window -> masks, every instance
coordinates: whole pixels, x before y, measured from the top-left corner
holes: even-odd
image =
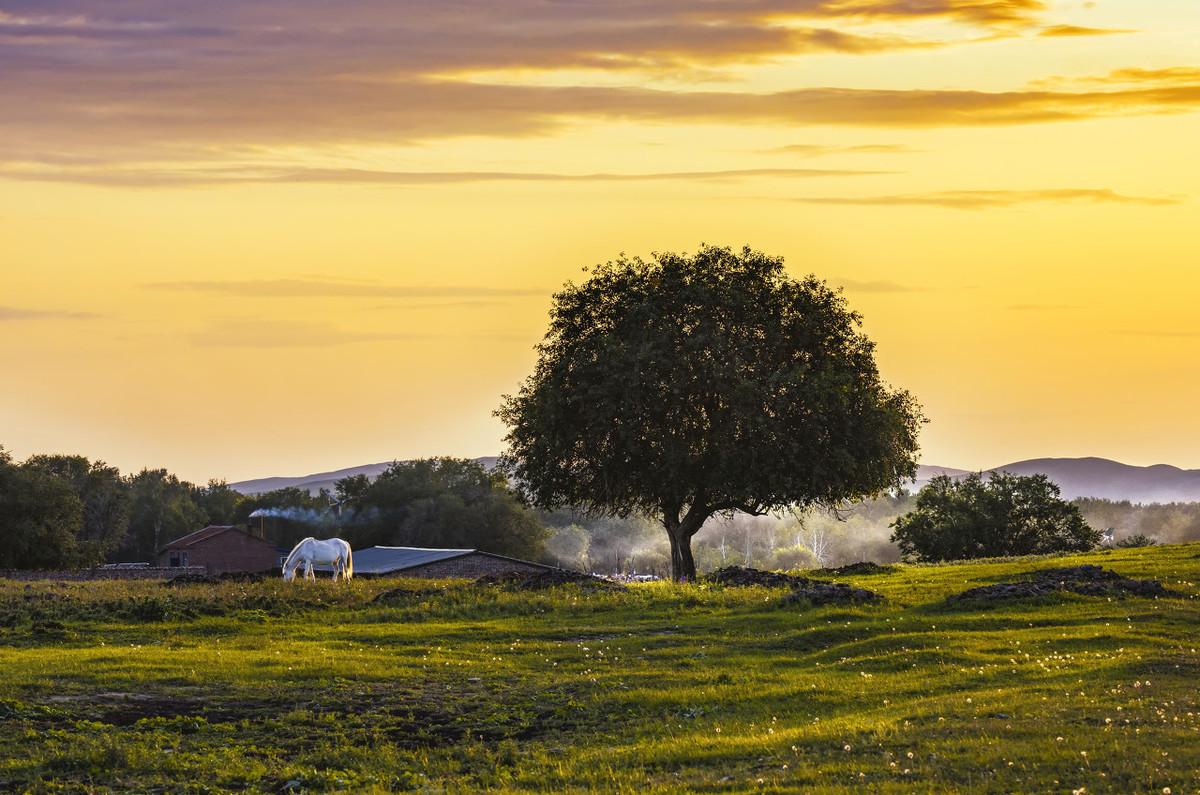
[[[180,567],[180,553],[172,551],[169,557],[169,567]]]

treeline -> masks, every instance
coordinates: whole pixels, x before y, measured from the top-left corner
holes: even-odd
[[[0,446],[0,568],[67,568],[92,566],[107,562],[154,562],[159,550],[171,541],[210,524],[245,526],[248,530],[286,550],[303,537],[339,535],[358,548],[375,544],[475,548],[537,560],[545,557],[545,529],[537,516],[516,501],[500,474],[489,472],[474,461],[445,458],[396,463],[372,482],[361,476],[338,481],[334,492],[288,488],[247,496],[214,479],[202,487],[183,480],[163,469],[145,469],[129,476],[101,461],[70,455],[35,455],[18,463]]]

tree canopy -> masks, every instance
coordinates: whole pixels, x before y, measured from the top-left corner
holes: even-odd
[[[1100,542],[1101,533],[1087,524],[1077,506],[1061,500],[1059,487],[1042,474],[1021,476],[995,472],[985,481],[979,472],[960,479],[943,476],[935,477],[917,495],[914,509],[893,522],[893,538],[905,556],[926,561],[935,561],[1090,550]]]
[[[895,487],[914,474],[920,409],[909,393],[888,387],[877,372],[873,344],[860,330],[860,317],[848,308],[842,295],[815,277],[789,278],[782,259],[753,251],[704,246],[694,254],[655,254],[650,260],[622,257],[592,269],[583,284],[568,284],[555,296],[548,331],[538,347],[536,367],[515,395],[506,396],[497,414],[509,427],[502,464],[527,501],[540,507],[570,506],[597,513],[624,516],[635,513],[659,516],[671,543],[673,577],[693,578],[696,572],[689,541],[711,515],[740,511],[754,515],[789,506],[832,505]]]
[[[75,530],[83,525],[84,505],[69,483],[62,479],[39,469],[14,464],[8,454],[0,447],[0,564],[0,568],[55,568],[91,563],[82,559]]]

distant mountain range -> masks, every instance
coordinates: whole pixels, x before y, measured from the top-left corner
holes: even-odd
[[[333,492],[336,481],[348,477],[361,474],[373,479],[394,463],[389,461],[346,468],[332,471],[293,477],[270,477],[243,481],[229,484],[231,488],[244,494],[256,494],[279,489],[293,487],[305,489],[314,494],[323,489]],[[490,470],[495,465],[499,457],[491,456],[474,459]]]
[[[1200,470],[1186,470],[1164,464],[1142,467],[1129,465],[1102,458],[1084,458],[1038,458],[1003,465],[985,472],[1000,471],[1023,475],[1039,473],[1046,475],[1060,487],[1064,498],[1095,497],[1140,503],[1161,502],[1200,502]],[[247,495],[288,487],[304,488],[315,494],[321,487],[332,491],[336,480],[361,473],[373,479],[391,464],[387,462],[366,465],[296,477],[272,477],[232,483],[231,487]],[[921,465],[912,488],[919,488],[938,475],[961,477],[969,474],[970,470]],[[475,459],[489,468],[496,464],[496,456]]]

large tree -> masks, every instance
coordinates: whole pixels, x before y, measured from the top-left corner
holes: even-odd
[[[1088,525],[1077,506],[1061,500],[1059,487],[1042,474],[1022,476],[1000,472],[991,474],[986,482],[978,472],[957,480],[944,475],[933,479],[917,495],[914,510],[898,518],[893,524],[893,539],[906,557],[927,561],[934,561],[1089,550],[1099,543],[1102,534]]]
[[[710,516],[738,511],[756,515],[787,506],[833,505],[895,487],[914,474],[920,408],[907,392],[891,389],[879,377],[871,342],[860,330],[860,317],[846,306],[843,296],[815,277],[789,278],[782,259],[757,252],[704,246],[694,254],[655,254],[651,260],[624,257],[594,268],[582,284],[569,283],[554,297],[549,330],[539,346],[535,371],[496,413],[510,426],[502,465],[529,502],[542,507],[569,505],[595,513],[626,516],[636,512],[659,517],[670,541],[674,578],[695,578],[691,540]]]

